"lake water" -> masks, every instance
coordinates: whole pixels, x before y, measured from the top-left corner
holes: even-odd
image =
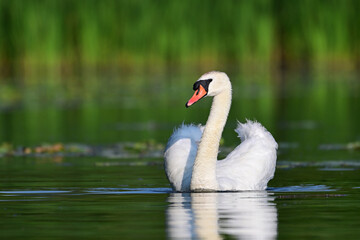
[[[355,239],[360,236],[360,206],[360,165],[359,161],[328,162],[308,165],[279,161],[275,179],[271,181],[268,191],[247,192],[199,193],[173,193],[169,187],[164,175],[161,159],[144,160],[137,166],[132,165],[133,159],[111,160],[100,158],[65,158],[61,160],[49,158],[27,159],[0,159],[1,182],[0,201],[0,222],[1,234],[4,239],[24,238],[29,239],[62,239],[66,238],[105,239],[161,239],[218,238],[260,239],[293,238],[338,239],[344,237]]]
[[[166,239],[338,239],[343,238],[356,239],[360,237],[360,153],[358,143],[360,139],[360,87],[356,77],[329,76],[326,80],[313,79],[303,82],[289,80],[275,86],[264,83],[234,81],[234,100],[224,136],[221,157],[239,142],[233,130],[237,120],[256,119],[265,125],[279,143],[278,162],[275,177],[270,183],[267,191],[248,192],[192,193],[174,193],[170,188],[163,169],[162,149],[175,126],[185,121],[205,123],[211,101],[206,99],[186,110],[184,104],[192,94],[193,78],[180,83],[172,81],[166,85],[144,83],[142,87],[134,88],[124,85],[99,96],[94,100],[68,104],[58,104],[51,101],[28,103],[26,97],[15,108],[3,109],[0,115],[0,142],[9,142],[14,145],[16,156],[11,156],[1,153],[0,164],[0,223],[1,239]],[[35,146],[45,142],[61,142],[70,147],[75,143],[85,150],[76,153],[38,154],[21,154],[21,146]]]

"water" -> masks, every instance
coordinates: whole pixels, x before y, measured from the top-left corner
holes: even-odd
[[[360,166],[358,162],[340,162],[332,161],[321,164],[302,164],[279,161],[275,179],[271,181],[268,191],[248,192],[199,193],[173,193],[169,187],[163,171],[161,159],[142,160],[144,164],[136,166],[131,165],[132,159],[107,160],[107,165],[97,163],[104,162],[103,158],[69,158],[60,159],[44,158],[0,159],[1,190],[0,195],[0,222],[2,237],[9,239],[21,238],[34,239],[62,238],[112,239],[116,236],[122,239],[132,239],[136,238],[159,239],[172,238],[177,239],[214,237],[219,238],[261,239],[292,238],[318,238],[337,239],[347,236],[354,239],[360,235],[358,225],[360,221],[359,208],[360,194]]]
[[[228,123],[224,131],[224,142],[220,156],[226,155],[239,141],[233,131],[237,120],[256,119],[265,125],[279,142],[278,161],[275,177],[270,183],[267,191],[251,192],[190,193],[175,193],[170,189],[163,170],[162,150],[173,128],[183,122],[206,122],[210,101],[205,99],[191,108],[185,109],[184,104],[192,94],[191,88],[194,78],[184,82],[173,80],[165,84],[145,83],[138,88],[122,85],[105,89],[108,94],[98,94],[90,101],[82,99],[75,103],[70,101],[60,104],[55,101],[33,102],[25,96],[35,96],[35,93],[24,94],[23,102],[14,107],[4,107],[0,115],[0,142],[13,143],[11,152],[2,145],[0,149],[0,230],[2,239],[112,239],[116,238],[125,239],[206,239],[210,237],[216,239],[337,239],[347,237],[354,240],[360,237],[360,153],[357,143],[360,139],[359,84],[355,77],[333,77],[325,81],[314,78],[303,82],[289,80],[275,86],[254,81],[244,82],[233,81],[234,89],[234,99]],[[62,142],[68,150],[75,147],[79,150],[75,152],[45,153],[23,153],[23,147],[34,147],[45,142],[51,143]]]

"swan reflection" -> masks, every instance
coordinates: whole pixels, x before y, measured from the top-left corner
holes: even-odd
[[[277,236],[277,211],[272,194],[265,191],[258,191],[256,192],[235,192],[201,193],[172,193],[168,198],[169,205],[167,211],[167,230],[169,238],[174,239],[189,239],[193,238],[204,239],[222,239],[226,236],[239,239],[275,239]]]

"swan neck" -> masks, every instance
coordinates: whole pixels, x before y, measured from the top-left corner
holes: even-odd
[[[229,89],[222,92],[214,97],[210,112],[199,146],[196,158],[194,164],[191,183],[191,191],[200,190],[218,190],[218,185],[216,179],[216,167],[219,145],[223,130],[226,123],[231,104],[231,86]]]

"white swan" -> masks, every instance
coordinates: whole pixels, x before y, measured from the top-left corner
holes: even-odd
[[[223,160],[217,160],[220,139],[227,119],[231,104],[231,98],[232,90],[231,83],[227,75],[222,72],[214,71],[202,75],[199,80],[195,82],[193,88],[195,92],[191,99],[186,104],[187,108],[205,96],[214,96],[210,113],[205,127],[192,125],[183,125],[174,132],[169,140],[164,153],[166,174],[171,185],[174,190],[179,192],[198,191],[228,191],[251,190],[262,190],[266,189],[268,181],[272,179],[275,171],[277,143],[272,136],[260,123],[248,121],[244,124],[239,123],[236,132],[238,133],[242,143],[237,147]]]

